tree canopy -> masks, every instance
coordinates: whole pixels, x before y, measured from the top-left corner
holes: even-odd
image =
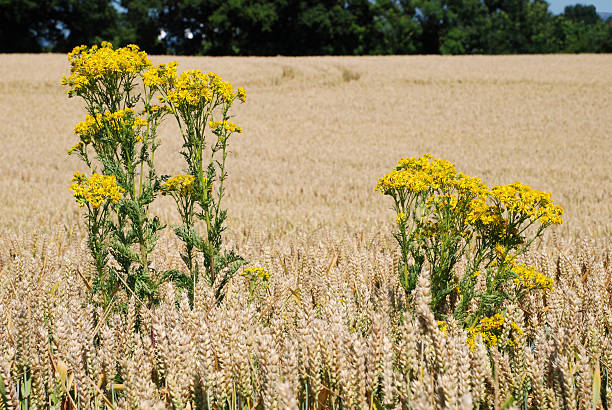
[[[0,52],[67,52],[77,45],[98,43],[104,39],[116,45],[137,44],[150,53],[197,55],[307,55],[419,54],[474,54],[612,52],[612,20],[605,21],[599,17],[594,6],[577,4],[565,8],[564,13],[557,15],[550,13],[546,0],[219,0],[0,0]]]

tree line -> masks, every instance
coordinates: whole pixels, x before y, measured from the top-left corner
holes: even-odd
[[[566,7],[563,14],[553,15],[546,0],[222,0],[0,0],[0,52],[68,52],[76,45],[100,43],[103,39],[119,46],[134,43],[151,54],[214,55],[326,55],[407,54],[483,54],[612,52],[612,19],[605,21],[599,17],[594,6],[578,5]]]

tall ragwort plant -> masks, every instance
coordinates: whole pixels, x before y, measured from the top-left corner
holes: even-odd
[[[165,280],[172,280],[187,289],[192,300],[194,287],[200,275],[196,252],[204,254],[203,274],[210,285],[215,285],[219,298],[226,283],[245,261],[232,251],[222,250],[222,234],[227,213],[219,206],[225,190],[227,146],[230,135],[242,130],[229,120],[229,110],[235,100],[246,101],[246,92],[240,88],[235,92],[230,84],[213,73],[203,74],[198,70],[186,71],[177,77],[177,62],[153,66],[144,52],[134,45],[116,49],[104,41],[101,46],[77,46],[68,56],[72,73],[61,82],[69,87],[68,96],[83,98],[88,116],[74,128],[80,142],[68,150],[69,154],[78,155],[89,168],[91,177],[79,172],[74,174],[71,188],[80,206],[84,208],[88,231],[88,244],[93,257],[96,274],[92,282],[92,291],[99,303],[105,306],[112,304],[121,288],[130,297],[135,296],[150,303],[156,302],[158,285]],[[152,272],[150,257],[163,224],[150,211],[150,206],[160,192],[175,197],[183,224],[175,228],[176,233],[185,243],[185,251],[182,255],[189,272],[187,276],[175,270],[157,274]],[[157,129],[166,114],[172,114],[177,120],[184,142],[182,154],[187,164],[187,174],[170,178],[158,176],[155,167],[155,153],[158,147]],[[195,218],[205,222],[206,232],[202,237],[194,227]],[[216,140],[206,146],[205,131],[208,124]],[[156,95],[163,105],[153,104]],[[213,183],[218,185],[213,192]]]
[[[190,275],[175,274],[174,279],[188,290],[191,302],[193,302],[194,290],[201,273],[210,286],[215,286],[217,299],[222,298],[224,288],[229,280],[246,261],[234,252],[223,248],[222,234],[226,227],[227,212],[221,205],[225,192],[225,182],[227,177],[226,162],[230,137],[234,134],[243,132],[241,127],[230,121],[230,110],[235,101],[246,102],[246,93],[243,88],[233,89],[232,85],[213,73],[206,74],[198,70],[188,70],[177,76],[175,63],[150,68],[144,75],[144,83],[161,93],[161,101],[165,103],[178,124],[183,141],[182,155],[185,161],[187,174],[179,174],[167,179],[162,187],[162,193],[174,197],[183,224],[174,228],[176,235],[186,244],[182,256]],[[196,221],[200,221],[206,229],[202,235],[196,228]],[[201,254],[201,264],[197,259]]]

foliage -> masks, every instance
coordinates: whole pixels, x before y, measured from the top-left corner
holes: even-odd
[[[526,251],[549,225],[562,223],[562,208],[553,204],[550,193],[540,192],[518,182],[508,185],[489,188],[479,179],[458,172],[450,162],[425,155],[423,157],[402,159],[391,173],[384,175],[378,182],[376,190],[393,198],[398,230],[395,237],[400,246],[402,259],[398,274],[403,288],[408,294],[413,291],[426,261],[431,268],[432,309],[439,318],[451,314],[463,325],[471,327],[486,317],[498,314],[506,299],[521,301],[529,289],[550,289],[552,281],[529,267],[515,263],[515,259]],[[454,267],[465,256],[467,260],[466,272],[459,278]],[[482,274],[485,280],[481,290],[477,285],[478,278]],[[470,312],[470,306],[475,303],[477,308]]]
[[[102,43],[101,47],[76,47],[68,56],[71,66],[71,75],[62,79],[62,84],[69,86],[68,97],[78,96],[84,100],[88,114],[84,121],[76,125],[74,132],[79,138],[79,142],[68,150],[69,154],[77,154],[94,174],[88,180],[80,173],[75,174],[72,190],[80,206],[86,205],[89,234],[89,246],[95,261],[97,275],[94,279],[93,292],[102,296],[101,302],[105,307],[114,303],[117,290],[123,288],[129,296],[134,295],[150,303],[156,298],[156,286],[150,271],[149,253],[153,250],[161,224],[157,217],[150,216],[149,207],[160,188],[154,165],[154,155],[157,148],[156,131],[162,116],[162,111],[151,109],[152,90],[146,86],[142,91],[137,89],[137,82],[144,69],[152,65],[145,54],[136,46],[114,49],[110,43]],[[107,187],[105,192],[102,184],[97,197],[89,194],[95,181],[105,179]],[[137,115],[134,109],[139,102],[144,104],[143,118]],[[109,251],[118,265],[107,265]],[[117,185],[114,195],[107,195],[109,185]],[[102,176],[96,174],[98,167],[101,171]],[[94,158],[89,157],[91,152],[95,154]]]
[[[136,43],[157,54],[255,55],[386,54],[474,54],[545,53],[568,52],[612,52],[612,27],[601,19],[593,6],[567,6],[563,14],[555,16],[549,11],[546,0],[352,0],[348,1],[222,0],[192,0],[188,1],[152,0],[47,0],[40,2],[13,0],[0,0],[0,51],[69,51],[73,46],[105,40],[124,45]]]
[[[114,6],[115,1],[83,0],[44,0],[40,1],[26,0],[0,0],[0,52],[29,52],[52,51],[67,52],[77,45],[98,43],[104,40],[118,42],[124,37],[119,14]]]

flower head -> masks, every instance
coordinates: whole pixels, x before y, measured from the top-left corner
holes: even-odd
[[[109,201],[115,204],[121,199],[121,194],[126,191],[117,185],[115,176],[102,175],[94,173],[91,177],[87,178],[82,172],[74,172],[72,179],[73,184],[70,187],[80,207],[83,207],[89,204],[93,209],[97,209],[103,204]]]
[[[543,223],[562,224],[563,208],[554,204],[549,193],[539,191],[519,182],[512,183],[514,184],[499,186],[494,186],[491,190],[490,196],[500,207],[513,214],[524,214],[534,221],[539,220]]]
[[[514,285],[527,289],[540,289],[551,290],[553,285],[553,280],[547,276],[537,272],[533,266],[517,264],[513,264],[511,271],[516,275],[513,279]]]
[[[176,80],[178,62],[174,61],[167,64],[161,64],[156,67],[149,67],[143,74],[143,79],[144,85],[153,88],[163,88],[173,86]]]
[[[221,132],[234,133],[234,132],[238,133],[242,133],[242,128],[234,123],[233,122],[223,121],[219,121],[215,122],[211,121],[209,124],[210,128],[215,131]]]
[[[136,141],[142,141],[142,137],[139,134],[140,128],[147,126],[147,121],[141,118],[137,117],[132,109],[128,108],[114,112],[106,111],[103,113],[98,112],[94,115],[88,115],[85,120],[77,124],[74,129],[74,134],[78,135],[81,141],[86,145],[103,137],[122,138],[128,136]]]
[[[147,67],[152,66],[145,52],[139,50],[138,46],[132,44],[122,48],[114,49],[111,43],[103,42],[100,47],[95,45],[90,48],[84,45],[76,47],[68,54],[68,59],[71,65],[71,74],[67,77],[62,77],[62,85],[67,85],[70,87],[69,96],[78,95],[88,87],[103,78],[119,78],[123,76],[135,75],[140,73]]]
[[[161,187],[162,195],[174,194],[185,197],[193,193],[194,191],[194,176],[190,175],[177,174],[166,181]]]
[[[264,281],[268,281],[269,277],[269,273],[262,268],[256,267],[252,267],[254,268],[245,268],[241,275],[252,279],[258,279]]]
[[[236,97],[238,99],[243,103],[247,101],[246,100],[247,97],[245,89],[241,87],[240,86],[237,90]]]

